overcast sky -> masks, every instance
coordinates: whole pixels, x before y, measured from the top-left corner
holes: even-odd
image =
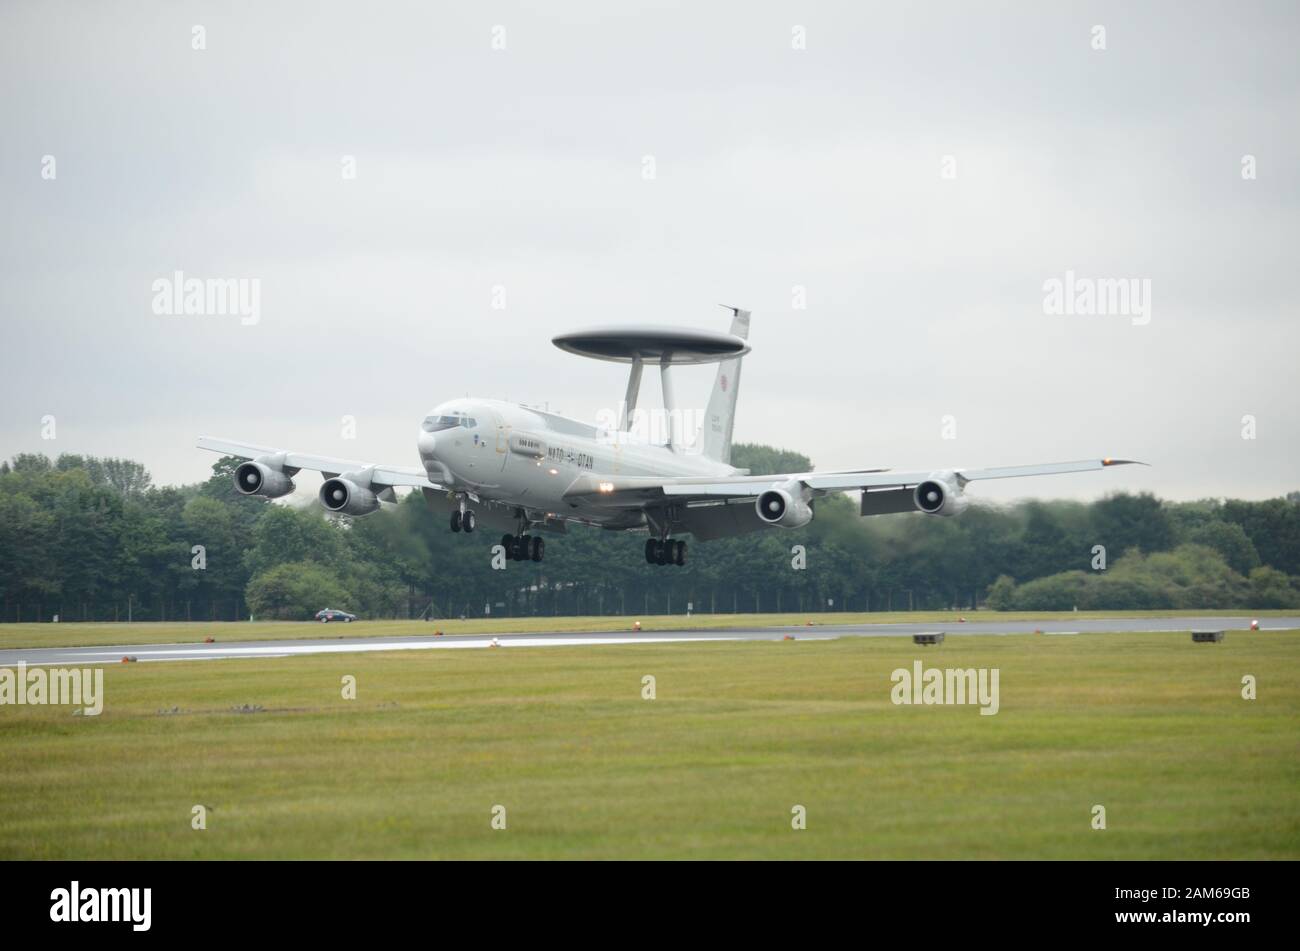
[[[1149,461],[1151,468],[974,487],[979,497],[1094,496],[1121,488],[1175,497],[1267,497],[1300,488],[1300,409],[1295,380],[1300,349],[1300,11],[1285,3],[629,3],[473,4],[10,2],[0,5],[0,270],[0,457],[26,451],[130,456],[146,464],[161,484],[202,480],[215,457],[192,446],[200,434],[413,466],[418,422],[433,404],[463,394],[535,402],[589,421],[622,398],[624,369],[564,354],[548,342],[557,333],[593,324],[658,322],[726,330],[724,302],[754,311],[735,437],[803,451],[821,468],[1022,464],[1110,455]],[[259,281],[260,316],[155,314],[153,281],[184,275]],[[1132,279],[1151,289],[1146,314],[1047,314],[1045,281]],[[680,371],[681,403],[701,405],[712,368]]]

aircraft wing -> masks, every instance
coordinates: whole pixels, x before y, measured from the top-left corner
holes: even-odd
[[[366,462],[310,454],[205,436],[199,438],[196,444],[198,448],[246,459],[258,459],[266,456],[283,457],[282,465],[287,471],[306,469],[321,472],[330,478],[344,473],[366,472],[372,485],[381,487],[404,486],[439,489],[444,487],[430,481],[424,471],[417,467],[376,466]]]
[[[864,492],[863,514],[883,514],[890,511],[910,511],[914,506],[896,507],[885,504],[885,496],[896,502],[922,482],[950,472],[962,489],[970,481],[1093,471],[1119,465],[1135,464],[1133,460],[1105,459],[993,468],[963,468],[917,472],[894,472],[885,468],[836,472],[810,472],[755,476],[674,478],[581,476],[565,491],[565,497],[615,508],[639,507],[656,502],[715,502],[756,497],[768,488],[799,483],[814,496],[835,492],[860,490]],[[881,495],[876,511],[868,511],[867,496]]]
[[[935,471],[899,473],[888,470],[878,470],[874,472],[852,473],[821,473],[813,472],[765,477],[772,486],[791,481],[801,482],[815,492],[862,490],[870,491],[910,489],[935,475]],[[962,488],[968,482],[977,480],[1011,478],[1092,471],[1115,465],[1133,464],[1132,460],[1101,459],[1069,462],[994,468],[941,470],[953,472]],[[703,494],[712,497],[736,496],[736,486],[723,481],[716,481],[705,485],[695,486],[665,485],[665,494],[670,496]]]

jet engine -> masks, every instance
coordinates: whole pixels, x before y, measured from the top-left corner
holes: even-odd
[[[918,484],[914,492],[914,501],[917,509],[929,515],[951,516],[959,514],[967,508],[969,500],[964,497],[953,473],[934,473],[929,479]]]
[[[371,488],[359,485],[348,478],[334,477],[324,481],[319,492],[319,500],[328,511],[353,516],[363,516],[377,511],[380,505],[377,495]]]
[[[789,483],[765,491],[759,495],[756,501],[756,511],[759,518],[766,523],[788,528],[796,528],[807,524],[813,519],[813,511],[798,483]]]
[[[295,485],[289,474],[276,464],[260,460],[241,463],[234,471],[234,485],[242,495],[257,496],[273,499],[286,495],[294,491]]]

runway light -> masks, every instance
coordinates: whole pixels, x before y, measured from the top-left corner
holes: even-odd
[[[1259,630],[1259,620],[1252,620],[1249,628],[1253,631]]]
[[[944,632],[921,632],[913,635],[913,642],[918,645],[925,646],[933,646],[943,642],[945,636]]]
[[[784,641],[792,641],[796,639],[793,634],[786,634],[783,638]]]
[[[638,619],[638,621],[634,621],[633,626],[634,631],[641,631],[641,623]]]
[[[209,636],[204,639],[204,643],[215,643],[215,637]]]
[[[1192,641],[1196,643],[1215,643],[1223,641],[1224,637],[1224,631],[1218,630],[1216,631],[1192,631],[1191,634]]]

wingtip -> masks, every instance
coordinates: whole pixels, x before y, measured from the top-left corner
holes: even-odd
[[[1138,460],[1116,459],[1107,457],[1101,460],[1103,467],[1134,464],[1138,465],[1149,466],[1149,464]]]

